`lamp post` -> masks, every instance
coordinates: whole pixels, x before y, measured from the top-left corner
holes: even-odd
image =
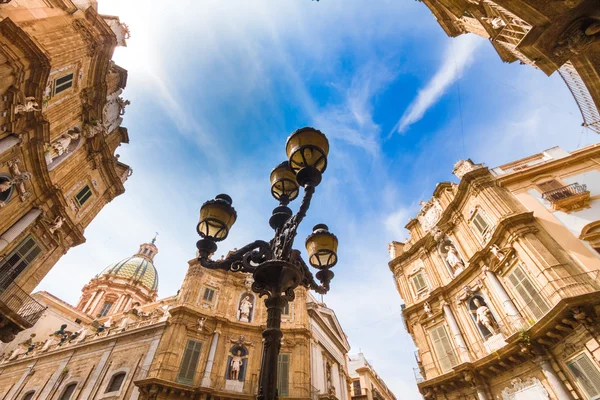
[[[197,242],[200,264],[206,268],[253,274],[252,290],[262,297],[266,295],[267,323],[262,335],[264,339],[258,391],[258,400],[272,400],[277,398],[277,367],[282,335],[280,328],[282,312],[286,305],[295,298],[294,289],[300,285],[322,294],[328,292],[330,282],[335,274],[330,270],[337,262],[337,239],[324,224],[316,225],[305,243],[311,265],[319,270],[316,274],[317,283],[299,251],[292,248],[298,227],[306,214],[316,187],[321,182],[322,174],[326,169],[329,144],[325,135],[316,129],[304,127],[291,134],[286,143],[287,161],[280,164],[270,174],[272,196],[280,203],[273,211],[269,223],[276,233],[269,242],[257,240],[231,253],[224,260],[214,261],[208,258],[217,250],[217,242],[226,238],[237,217],[230,195],[222,194],[202,205],[197,230],[202,239]],[[299,196],[300,187],[304,187],[304,196],[298,211],[294,216],[288,204]]]

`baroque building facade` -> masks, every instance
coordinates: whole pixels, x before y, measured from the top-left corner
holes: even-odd
[[[466,33],[472,33],[488,39],[503,61],[511,63],[516,61],[533,66],[550,75],[557,71],[566,83],[581,111],[584,125],[600,135],[600,8],[596,0],[421,0],[431,11],[448,36],[454,37]]]
[[[348,365],[349,375],[352,380],[351,387],[351,396],[352,400],[396,400],[396,398],[380,376],[377,373],[371,364],[367,360],[362,352],[357,355],[352,355],[348,356]]]
[[[390,268],[396,280],[399,293],[405,303],[403,315],[406,326],[416,345],[418,387],[426,399],[455,399],[476,397],[480,400],[497,399],[597,399],[600,393],[600,253],[597,246],[600,229],[600,146],[596,144],[570,153],[556,148],[492,169],[465,159],[456,164],[453,172],[460,180],[459,184],[439,182],[430,201],[422,203],[421,212],[407,224],[410,240],[390,243]]]
[[[127,71],[110,61],[116,46],[125,46],[129,34],[127,28],[117,17],[98,14],[96,0],[25,1],[15,0],[7,4],[0,4],[0,341],[9,342],[20,330],[32,327],[44,308],[28,295],[69,248],[85,242],[84,230],[105,205],[124,191],[124,183],[131,172],[131,168],[118,160],[117,147],[129,141],[127,130],[120,126],[127,101],[120,96],[127,83]]]
[[[141,245],[137,254],[109,266],[84,286],[79,303],[74,307],[46,292],[33,294],[37,301],[47,306],[42,316],[34,326],[20,333],[14,341],[6,345],[0,367],[0,398],[13,399],[181,399],[250,399],[256,396],[262,345],[262,331],[266,324],[266,308],[260,298],[250,290],[252,275],[205,269],[195,259],[189,262],[189,270],[177,295],[157,300],[158,274],[153,263],[158,250],[152,242]],[[333,311],[317,300],[306,289],[296,289],[296,299],[284,311],[282,325],[283,337],[279,365],[278,391],[280,398],[324,400],[350,400],[350,377],[347,364],[348,341]]]

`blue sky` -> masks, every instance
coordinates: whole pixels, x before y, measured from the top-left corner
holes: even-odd
[[[428,200],[437,182],[451,180],[453,163],[465,157],[494,166],[558,145],[570,151],[598,140],[595,135],[580,128],[581,119],[574,101],[558,76],[548,77],[528,66],[503,64],[487,41],[473,36],[448,39],[424,4],[415,1],[301,0],[278,1],[272,0],[180,0],[176,4],[164,2],[99,0],[101,13],[117,15],[129,25],[132,35],[127,47],[116,50],[115,61],[130,72],[124,97],[132,101],[123,119],[132,143],[119,148],[120,160],[132,166],[134,173],[126,184],[126,193],[109,204],[86,230],[87,243],[69,251],[39,286],[74,304],[84,283],[111,263],[128,256],[158,231],[156,266],[160,275],[159,297],[175,294],[195,253],[196,226],[200,204],[222,192],[232,195],[239,218],[228,239],[220,245],[219,254],[257,238],[270,239],[269,216],[276,203],[270,196],[268,179],[271,169],[285,159],[284,144],[289,133],[302,126],[314,126],[327,134],[331,146],[329,165],[295,245],[300,249],[313,224],[325,222],[340,240],[339,257],[331,292],[323,299],[336,313],[356,354],[361,349],[396,395],[405,399],[419,398],[412,372],[414,345],[401,324],[400,301],[388,265],[387,243],[407,237],[404,225],[418,210],[419,200]]]

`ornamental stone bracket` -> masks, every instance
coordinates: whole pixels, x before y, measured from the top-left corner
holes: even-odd
[[[557,39],[556,45],[552,51],[553,55],[558,58],[565,61],[573,54],[580,54],[589,48],[592,44],[600,39],[600,20],[590,18],[586,17],[582,17],[572,22],[560,35]]]
[[[246,339],[244,335],[238,335],[240,336],[236,338],[232,337],[230,339],[230,343],[238,344],[238,345],[250,347],[254,347],[254,342],[246,341]]]

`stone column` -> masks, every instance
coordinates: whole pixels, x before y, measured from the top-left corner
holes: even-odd
[[[41,215],[42,211],[36,208],[33,208],[21,218],[5,232],[0,236],[0,252],[4,249],[15,239],[22,233]]]
[[[211,345],[208,356],[206,364],[205,371],[202,381],[201,386],[210,387],[211,383],[210,374],[211,376],[212,369],[214,362],[214,358],[216,351],[220,334],[216,329],[211,340]]]
[[[572,396],[563,383],[552,367],[548,357],[538,357],[535,361],[541,368],[543,373],[555,394],[558,400],[573,400]]]
[[[478,400],[488,400],[488,398],[485,386],[483,385],[479,385],[475,387],[475,389],[477,393]]]
[[[498,298],[501,302],[507,315],[510,319],[517,326],[513,326],[517,329],[521,327],[521,322],[520,315],[514,304],[512,300],[497,277],[494,272],[490,271],[486,266],[482,270],[484,271],[486,280],[488,283],[489,288]]]
[[[115,314],[119,312],[126,295],[125,294],[121,294],[115,306],[112,314]]]
[[[449,304],[443,301],[442,304],[445,318],[451,330],[455,343],[458,347],[460,359],[463,362],[470,362],[469,352],[459,327],[457,322],[449,305]]]
[[[102,298],[104,291],[99,291],[99,292],[94,301],[87,312],[89,314],[93,317],[95,318],[95,315],[92,314],[98,305],[98,304]]]
[[[90,305],[97,295],[98,295],[99,291],[96,291],[88,300],[85,305],[81,310],[81,311],[85,313]]]

